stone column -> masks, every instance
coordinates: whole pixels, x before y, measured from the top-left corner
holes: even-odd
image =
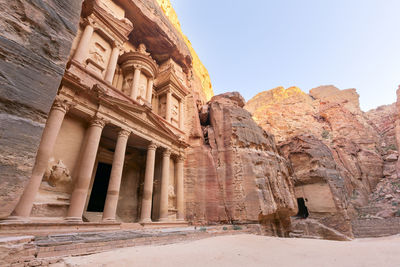
[[[152,101],[152,97],[153,89],[154,79],[150,77],[148,80],[147,86],[146,97],[147,102],[151,103],[150,104],[151,106]]]
[[[126,149],[127,143],[130,133],[130,132],[123,129],[119,131],[118,136],[117,142],[114,154],[112,166],[105,204],[103,214],[103,221],[115,221],[116,212],[117,208],[120,187],[123,170]]]
[[[18,203],[11,216],[20,217],[29,217],[32,209],[34,200],[40,186],[44,174],[48,166],[48,162],[53,152],[55,143],[65,115],[71,105],[58,99],[56,99],[48,116],[45,127],[43,131],[31,177]]]
[[[119,55],[120,50],[118,46],[116,44],[113,48],[107,68],[104,80],[109,83],[112,84],[113,79],[115,72],[116,67]]]
[[[168,221],[168,194],[170,167],[170,157],[171,153],[170,150],[166,149],[163,153],[162,170],[161,188],[160,201],[160,216],[159,221]]]
[[[131,98],[136,101],[137,100],[137,96],[139,85],[141,71],[140,67],[136,66],[135,67],[134,75],[133,79],[131,91]]]
[[[180,102],[179,113],[179,127],[182,131],[184,128],[184,103],[182,98]]]
[[[176,165],[177,171],[177,178],[176,182],[177,186],[176,190],[177,206],[177,220],[182,221],[184,220],[184,158],[181,154],[177,159]]]
[[[94,30],[93,26],[89,24],[87,24],[82,35],[74,55],[74,58],[72,58],[80,63],[84,63],[83,62],[86,58],[88,53],[90,41],[92,37]]]
[[[86,134],[86,144],[85,144],[81,155],[80,162],[75,179],[74,189],[72,193],[71,198],[70,204],[66,220],[71,221],[82,221],[82,216],[84,209],[95,162],[96,157],[102,132],[105,125],[105,121],[99,118],[95,117],[91,122]]]
[[[166,95],[166,119],[170,124],[171,122],[171,113],[172,95],[171,91],[168,91]]]
[[[154,174],[155,162],[155,158],[156,150],[157,146],[153,143],[151,143],[148,148],[147,155],[146,163],[145,178],[144,184],[142,204],[141,211],[141,215],[140,222],[143,223],[147,223],[151,222],[151,212],[152,204],[153,186]]]

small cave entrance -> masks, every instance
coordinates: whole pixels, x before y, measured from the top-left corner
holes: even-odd
[[[88,212],[103,212],[106,198],[107,194],[108,187],[112,166],[112,165],[99,162],[96,173],[87,209]]]
[[[304,218],[304,219],[308,217],[309,215],[308,209],[306,205],[305,206],[305,202],[304,198],[297,198],[298,209],[298,213],[297,213],[296,217],[300,218]]]

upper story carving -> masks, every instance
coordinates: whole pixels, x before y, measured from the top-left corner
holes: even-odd
[[[106,88],[106,94],[137,105],[144,105],[151,109],[153,113],[157,115],[174,128],[184,131],[185,98],[189,94],[186,74],[181,66],[170,57],[163,61],[153,59],[151,51],[141,40],[146,39],[131,33],[135,26],[130,19],[126,18],[126,9],[119,5],[119,1],[105,0],[86,0],[83,5],[80,29],[72,48],[68,71],[78,77],[82,76],[82,72],[92,77],[90,81],[85,82],[85,86],[92,88],[100,84],[102,88]]]

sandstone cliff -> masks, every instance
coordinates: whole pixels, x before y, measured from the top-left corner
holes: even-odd
[[[278,152],[273,136],[262,130],[252,119],[250,113],[243,109],[244,99],[237,93],[227,93],[222,95],[214,96],[206,106],[199,106],[203,137],[197,136],[204,140],[197,148],[193,148],[188,155],[187,169],[188,177],[188,194],[193,197],[187,200],[187,206],[188,216],[195,221],[212,222],[262,222],[266,223],[271,234],[284,235],[290,226],[290,216],[296,212],[296,206],[291,178],[291,171],[286,161]]]
[[[182,36],[186,44],[190,51],[191,55],[193,59],[193,69],[196,76],[200,79],[200,83],[202,88],[202,93],[204,94],[205,100],[209,101],[214,94],[213,91],[210,77],[208,71],[202,63],[196,52],[193,48],[191,43],[187,36],[183,34],[180,23],[178,17],[169,0],[157,0],[157,1],[164,13],[168,18],[172,24],[178,31]]]
[[[274,134],[279,143],[286,141],[300,134],[311,134],[328,146],[331,150],[336,163],[342,172],[347,194],[352,197],[352,203],[359,206],[367,204],[368,196],[382,177],[383,171],[383,161],[381,157],[381,147],[379,134],[369,122],[365,115],[359,108],[358,95],[354,89],[340,90],[332,86],[323,86],[311,90],[309,95],[296,88],[278,88],[259,94],[247,103],[246,108],[251,111],[255,120],[266,130]]]
[[[335,209],[316,218],[325,225],[333,228],[346,235],[351,237],[351,227],[349,223],[348,216],[354,219],[368,211],[373,216],[393,217],[397,209],[397,176],[395,172],[398,155],[396,146],[395,121],[397,117],[395,105],[383,106],[365,113],[360,110],[358,95],[355,89],[340,90],[333,86],[323,86],[312,89],[308,95],[296,87],[285,89],[281,87],[260,93],[253,98],[247,103],[245,108],[251,112],[256,122],[266,130],[274,134],[283,153],[290,161],[294,169],[295,189],[304,185],[303,176],[309,180],[306,184],[320,184],[315,177],[327,181],[335,203]],[[331,224],[330,218],[343,218]],[[324,207],[312,208],[321,211]],[[300,193],[296,192],[297,198]]]
[[[30,176],[46,117],[55,96],[63,74],[73,39],[76,33],[81,9],[82,0],[76,0],[65,2],[52,0],[44,1],[0,1],[0,8],[0,107],[0,204],[0,218],[8,216],[16,204]]]

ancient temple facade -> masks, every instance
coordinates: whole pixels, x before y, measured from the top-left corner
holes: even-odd
[[[132,34],[136,20],[127,17],[130,7],[123,1],[99,0],[84,1],[78,34],[72,46],[70,58],[44,130],[31,177],[15,209],[8,219],[27,220],[59,220],[70,222],[111,222],[140,223],[185,221],[184,185],[185,175],[184,167],[185,149],[189,147],[185,121],[186,100],[190,93],[184,67],[169,56],[152,58],[152,46],[147,47],[140,34]]]

